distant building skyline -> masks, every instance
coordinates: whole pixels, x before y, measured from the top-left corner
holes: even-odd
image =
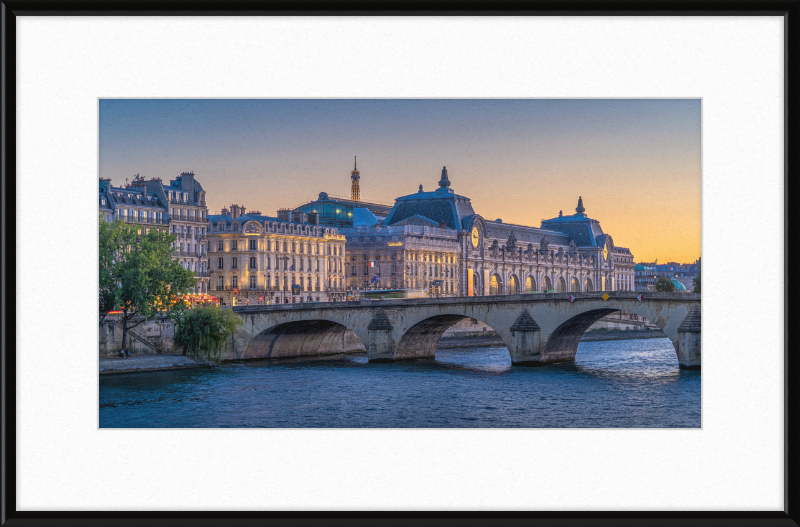
[[[474,207],[507,223],[537,226],[545,219],[573,209],[579,194],[587,207],[620,244],[631,249],[637,261],[668,260],[694,262],[700,255],[700,101],[695,99],[655,100],[426,99],[266,100],[105,99],[100,101],[100,177],[111,178],[116,186],[137,174],[166,180],[191,169],[203,180],[210,211],[215,212],[234,202],[275,217],[279,208],[291,208],[315,199],[320,192],[351,197],[356,169],[360,200],[393,203],[395,198],[415,192],[420,184],[433,191],[443,165],[447,165],[454,190],[471,199]]]

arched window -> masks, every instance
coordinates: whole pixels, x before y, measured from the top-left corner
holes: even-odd
[[[490,286],[490,295],[497,295],[501,294],[501,287],[499,278],[496,274],[491,277]]]
[[[534,280],[534,279],[530,276],[526,278],[525,287],[525,292],[528,293],[532,293],[536,291],[536,284]]]
[[[579,292],[580,290],[579,283],[576,278],[573,278],[571,282],[571,292]]]
[[[585,292],[592,292],[593,290],[592,282],[590,278],[587,278],[585,282],[584,289]]]
[[[542,292],[551,292],[553,291],[551,282],[549,278],[550,277],[545,276],[542,280]]]
[[[517,294],[519,293],[518,286],[518,282],[516,276],[512,275],[509,280],[508,289],[508,294]]]
[[[557,286],[557,292],[560,293],[566,292],[566,285],[564,280],[563,277],[558,279]]]

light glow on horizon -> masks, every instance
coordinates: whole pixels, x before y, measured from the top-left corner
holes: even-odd
[[[359,157],[361,201],[393,202],[396,197],[416,193],[421,183],[427,192],[437,188],[442,166],[447,166],[452,190],[471,199],[474,211],[489,219],[502,218],[504,222],[539,227],[542,220],[573,213],[580,194],[589,217],[597,220],[618,246],[630,248],[636,261],[693,262],[700,256],[701,212],[700,103],[699,99],[651,100],[430,99],[262,100],[109,99],[100,101],[100,177],[110,178],[116,187],[138,174],[170,180],[185,170],[193,170],[205,191],[210,214],[236,203],[275,217],[279,208],[293,207],[317,199],[319,192],[349,196],[353,154]]]

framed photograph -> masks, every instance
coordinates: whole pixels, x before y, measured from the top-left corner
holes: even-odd
[[[797,167],[798,4],[797,0],[776,3],[508,5],[490,12],[386,4],[384,10],[241,4],[235,8],[110,4],[59,8],[30,3],[4,4],[3,324],[3,524],[75,523],[390,524],[687,524],[798,525],[797,393],[790,381],[799,370],[788,341],[789,183]]]

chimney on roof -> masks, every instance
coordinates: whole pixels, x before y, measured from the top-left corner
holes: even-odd
[[[231,211],[232,219],[235,219],[245,214],[245,209],[243,206],[235,205],[231,205]]]
[[[299,211],[292,211],[292,221],[296,223],[305,223],[306,219],[306,215],[303,212]]]
[[[146,197],[147,191],[146,181],[137,174],[135,175],[133,181],[126,187],[130,188],[134,188],[142,192],[143,197]]]
[[[221,215],[226,216],[231,212],[226,208],[223,208],[221,211]]]
[[[181,190],[188,193],[190,201],[197,201],[195,193],[194,184],[194,172],[181,172]]]
[[[279,209],[277,214],[280,221],[290,221],[290,216],[291,210],[289,209]]]

